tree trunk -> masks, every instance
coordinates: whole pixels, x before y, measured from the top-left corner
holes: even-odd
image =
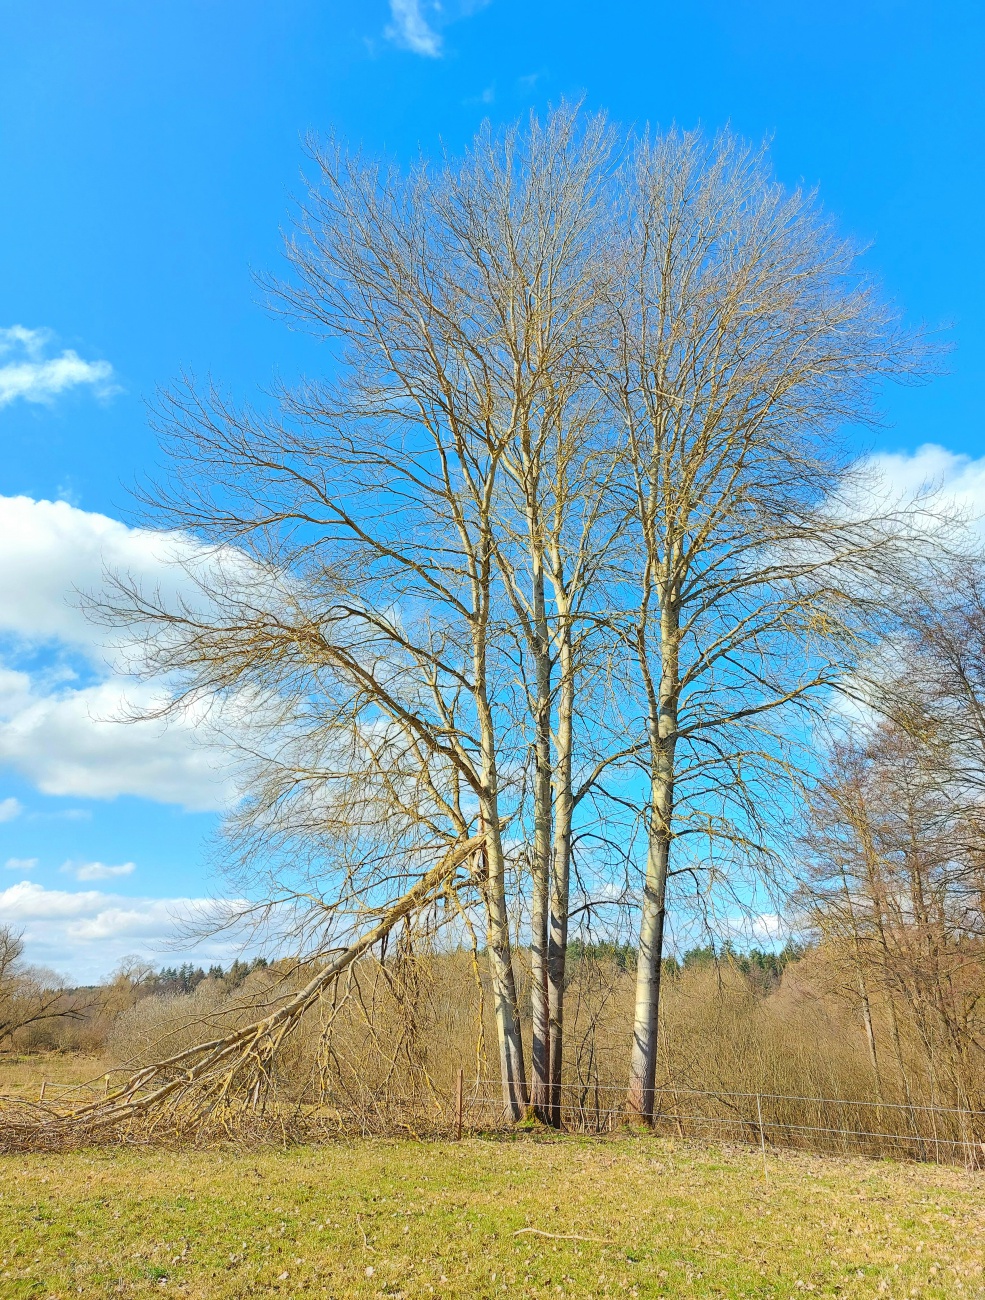
[[[551,671],[542,560],[535,550],[533,581],[533,617],[535,677],[534,721],[535,725],[534,824],[534,841],[532,863],[531,944],[532,1007],[531,1090],[531,1111],[545,1123],[549,1117],[551,1068],[548,974],[548,945],[552,804],[551,739]]]
[[[667,600],[672,585],[665,579],[661,586],[660,680],[656,700],[651,692],[648,725],[651,771],[651,800],[646,877],[643,897],[637,969],[634,1024],[627,1105],[630,1112],[647,1124],[653,1124],[659,1011],[668,876],[674,804],[679,693],[678,626],[676,607]]]
[[[500,1052],[501,1082],[504,1110],[507,1117],[514,1120],[522,1118],[529,1100],[512,954],[509,912],[506,895],[505,862],[500,825],[496,736],[486,685],[485,629],[474,641],[473,658],[482,751],[481,793],[479,801],[480,824],[485,840],[485,882],[486,930],[495,1021]],[[488,580],[482,589],[488,591]]]
[[[573,810],[572,773],[572,733],[574,706],[574,684],[573,657],[569,634],[565,631],[561,649],[561,675],[555,771],[553,855],[551,882],[550,932],[548,954],[548,982],[550,1033],[550,1081],[548,1122],[558,1128],[561,1123],[561,1092],[563,1057],[564,999],[569,910],[571,839]]]
[[[654,813],[651,822],[638,951],[634,1021],[627,1106],[631,1113],[647,1124],[652,1124],[654,1114],[659,1008],[670,840],[668,822]]]
[[[494,1011],[500,1054],[501,1081],[504,1109],[508,1119],[517,1120],[523,1118],[528,1102],[528,1093],[524,1061],[505,885],[504,859],[498,819],[486,816],[486,883],[487,942],[489,957]]]
[[[877,1094],[881,1101],[883,1094],[870,1001],[864,976],[860,966],[858,976],[861,1004],[867,1043],[877,1089]]]

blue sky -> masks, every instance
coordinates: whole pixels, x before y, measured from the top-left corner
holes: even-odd
[[[905,478],[932,466],[985,509],[982,370],[985,359],[985,255],[982,250],[985,9],[974,3],[841,2],[545,3],[283,0],[172,0],[160,6],[111,0],[0,0],[0,498],[0,916],[25,930],[31,955],[78,977],[102,975],[127,951],[171,961],[160,949],[172,899],[200,898],[220,886],[208,876],[206,843],[224,792],[186,734],[149,735],[105,721],[119,692],[102,663],[94,636],[68,604],[72,588],[96,584],[106,554],[151,573],[160,561],[128,526],[128,486],[156,462],[144,402],[179,371],[211,372],[238,396],[325,364],[320,346],[264,314],[252,274],[279,268],[281,234],[300,186],[305,131],[328,132],[399,159],[465,142],[486,115],[498,122],[573,95],[624,123],[731,125],[746,137],[772,137],[774,165],[784,183],[815,185],[844,230],[870,246],[865,262],[914,321],[948,327],[950,373],[927,387],[887,393],[887,427],[865,438]],[[928,442],[944,450],[914,456]]]

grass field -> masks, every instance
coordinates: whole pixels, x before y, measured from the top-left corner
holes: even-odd
[[[768,1182],[755,1150],[705,1149],[651,1138],[619,1137],[602,1141],[524,1137],[508,1140],[467,1139],[459,1144],[376,1139],[289,1149],[166,1151],[93,1150],[69,1155],[0,1157],[0,1295],[3,1299],[170,1295],[190,1297],[318,1296],[353,1297],[801,1297],[967,1297],[985,1295],[985,1176],[947,1169],[770,1153]]]
[[[0,1054],[0,1094],[34,1099],[38,1097],[41,1083],[45,1081],[53,1097],[97,1078],[113,1064],[94,1057],[65,1053],[47,1053],[26,1055]]]

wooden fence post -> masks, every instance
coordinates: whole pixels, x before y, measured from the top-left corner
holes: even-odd
[[[457,1073],[456,1086],[456,1139],[460,1141],[462,1137],[463,1121],[463,1069],[459,1068]]]
[[[756,1097],[757,1107],[758,1123],[764,1174],[764,1178],[768,1183],[769,1179],[767,1164],[767,1158],[761,1102],[761,1097],[758,1093]]]

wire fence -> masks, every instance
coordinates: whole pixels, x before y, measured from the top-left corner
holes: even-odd
[[[975,1169],[985,1168],[985,1111],[965,1108],[785,1094],[719,1091],[662,1087],[654,1092],[654,1130],[660,1134],[687,1139],[749,1143],[764,1149],[775,1147],[956,1164]],[[618,1129],[634,1118],[625,1106],[625,1088],[571,1084],[562,1086],[559,1111],[560,1127],[569,1132],[604,1134]],[[494,1080],[478,1080],[463,1094],[462,1126],[468,1131],[503,1123],[503,1105],[499,1083]]]
[[[107,1075],[95,1082],[68,1083],[45,1079],[41,1081],[38,1098],[39,1102],[51,1101],[56,1099],[75,1100],[83,1103],[105,1095],[111,1089],[110,1077]]]
[[[653,1131],[658,1135],[696,1141],[750,1144],[766,1152],[771,1148],[918,1161],[985,1169],[985,1111],[966,1108],[789,1094],[721,1091],[663,1087],[655,1089]],[[341,1131],[368,1133],[427,1132],[458,1135],[508,1131],[515,1124],[505,1108],[499,1080],[482,1078],[459,1084],[446,1095],[376,1095],[369,1091],[327,1095],[309,1113]],[[558,1126],[564,1132],[603,1136],[639,1123],[625,1103],[626,1089],[595,1084],[561,1086]]]
[[[805,1095],[662,1087],[655,1089],[653,1133],[685,1140],[754,1145],[765,1155],[772,1148],[909,1160],[985,1169],[985,1110],[879,1100],[814,1097]],[[316,1099],[271,1097],[265,1116],[281,1126],[290,1119],[297,1135],[358,1134],[364,1135],[399,1134],[455,1136],[509,1131],[515,1124],[505,1108],[499,1080],[479,1078],[465,1081],[461,1071],[449,1092],[430,1086],[412,1094],[356,1088],[326,1091]],[[557,1118],[560,1131],[601,1136],[623,1130],[638,1120],[625,1104],[625,1089],[593,1083],[561,1085]],[[39,1103],[58,1106],[91,1103],[111,1090],[109,1075],[85,1084],[41,1083]]]

